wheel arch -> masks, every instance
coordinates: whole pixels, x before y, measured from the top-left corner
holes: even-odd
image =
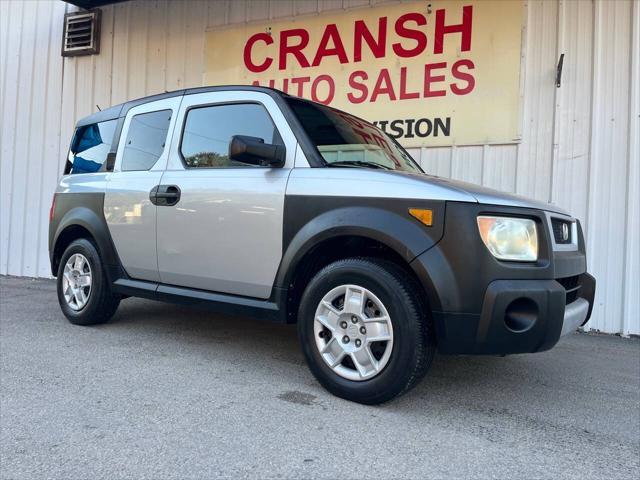
[[[411,275],[424,292],[425,286],[413,268],[412,262],[416,257],[436,244],[441,237],[442,229],[437,227],[429,231],[425,226],[408,217],[403,217],[397,213],[378,208],[362,207],[347,207],[324,213],[308,221],[290,240],[284,254],[276,279],[276,287],[288,291],[287,306],[287,322],[295,323],[300,298],[309,279],[323,267],[334,261],[355,256],[381,258],[389,260],[400,266]]]
[[[106,269],[109,279],[113,280],[113,269],[119,266],[119,260],[111,239],[106,222],[93,209],[83,206],[78,206],[67,211],[58,223],[51,242],[50,255],[52,275],[57,276],[60,259],[69,244],[80,238],[86,238],[94,244]]]

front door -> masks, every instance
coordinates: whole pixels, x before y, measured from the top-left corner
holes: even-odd
[[[129,276],[135,279],[154,281],[159,281],[156,248],[156,206],[150,202],[150,191],[159,183],[168,159],[168,147],[182,97],[178,96],[141,105],[130,109],[125,118],[119,143],[113,172],[109,175],[104,202],[104,213],[113,241],[122,264]]]
[[[269,297],[282,254],[282,238],[284,199],[288,176],[293,165],[297,142],[274,100],[267,93],[239,92],[214,92],[184,96],[172,143],[168,167],[162,177],[161,188],[181,192],[176,204],[157,207],[158,261],[161,283],[264,299]],[[257,167],[231,161],[228,156],[229,143],[233,135],[245,135],[262,138],[265,143],[283,144],[286,148],[286,162],[283,168]]]

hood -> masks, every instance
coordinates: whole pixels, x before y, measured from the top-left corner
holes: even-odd
[[[419,178],[423,181],[456,191],[465,193],[474,197],[478,203],[492,205],[521,207],[537,209],[566,215],[570,215],[567,211],[549,202],[544,202],[509,193],[503,192],[471,183],[440,177],[424,174],[410,174],[415,178]]]

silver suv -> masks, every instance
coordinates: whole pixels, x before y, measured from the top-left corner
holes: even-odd
[[[338,396],[366,404],[382,403],[412,388],[427,371],[435,352],[463,354],[507,354],[545,351],[590,318],[596,281],[586,271],[585,245],[579,222],[555,206],[425,174],[402,147],[374,125],[346,113],[262,87],[230,86],[188,89],[140,99],[109,108],[78,121],[65,168],[51,208],[49,243],[51,264],[62,311],[73,324],[86,325],[108,321],[124,297],[133,296],[173,302],[201,304],[223,312],[297,324],[300,342],[311,371],[322,385]]]

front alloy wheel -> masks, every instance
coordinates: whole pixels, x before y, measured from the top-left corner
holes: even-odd
[[[314,329],[317,347],[325,363],[336,373],[346,379],[357,381],[369,379],[379,374],[387,364],[393,349],[393,326],[388,312],[383,304],[372,292],[361,286],[349,284],[336,287],[326,294],[320,302],[316,310]]]
[[[331,263],[319,271],[306,286],[298,311],[298,334],[304,354],[310,369],[316,378],[327,390],[340,397],[365,404],[380,404],[411,389],[425,374],[432,360],[435,350],[434,335],[424,293],[409,271],[401,266],[386,260],[370,258],[349,258]]]

